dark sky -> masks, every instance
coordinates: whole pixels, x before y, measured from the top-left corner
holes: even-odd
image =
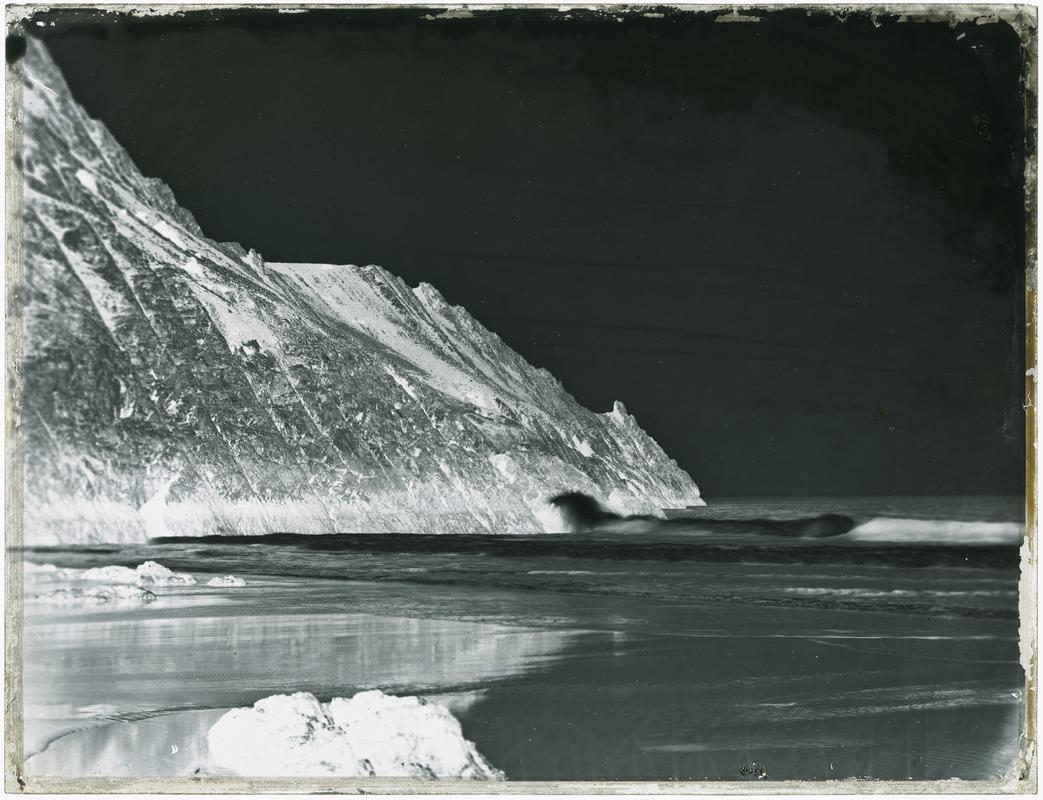
[[[587,407],[604,412],[619,398],[708,495],[1020,493],[1023,489],[1024,106],[1019,39],[1007,24],[948,24],[774,12],[758,23],[715,22],[716,12],[648,17],[513,11],[460,19],[423,19],[434,10],[356,11],[223,13],[143,21],[56,12],[37,27],[83,106],[106,123],[145,174],[163,178],[212,238],[238,241],[272,260],[380,264],[412,283],[430,281],[535,364],[546,367]]]

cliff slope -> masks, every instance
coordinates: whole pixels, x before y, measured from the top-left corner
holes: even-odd
[[[536,531],[545,497],[568,488],[587,492],[628,513],[701,502],[695,485],[620,405],[601,415],[581,407],[546,370],[534,368],[468,314],[425,283],[413,289],[380,267],[269,263],[236,244],[211,242],[162,182],[142,176],[116,141],[78,106],[42,45],[30,40],[23,66],[23,139],[24,391],[22,417],[25,450],[26,541],[118,541],[165,534],[364,531]]]

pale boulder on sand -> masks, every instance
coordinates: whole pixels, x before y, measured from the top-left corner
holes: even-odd
[[[66,569],[61,571],[61,577],[72,580],[78,580],[96,582],[105,582],[115,584],[124,584],[135,585],[139,583],[139,575],[135,569],[116,565],[89,568],[81,572],[74,569]]]
[[[232,575],[226,575],[213,578],[208,581],[206,585],[209,587],[226,587],[241,588],[247,586],[247,582],[243,579]]]
[[[504,777],[463,737],[460,724],[446,708],[417,697],[394,697],[377,690],[359,692],[351,698],[335,698],[329,703],[320,703],[314,695],[305,692],[271,696],[258,701],[252,708],[240,708],[229,711],[210,728],[207,741],[212,758],[222,767],[242,776],[308,777],[313,776],[445,778],[500,780]]]
[[[25,565],[25,572],[28,580],[36,581],[45,579],[112,584],[117,585],[160,585],[164,586],[179,585],[189,586],[197,583],[195,577],[186,573],[176,573],[156,561],[146,561],[134,568],[116,565],[110,565],[83,569],[58,567],[52,564],[34,564],[28,561]],[[242,580],[228,575],[227,579],[237,581]],[[223,585],[245,585],[245,582],[241,584],[220,584]]]
[[[197,582],[193,576],[183,573],[176,573],[156,561],[145,561],[134,569],[120,566],[110,566],[91,568],[77,574],[72,570],[66,570],[69,578],[87,581],[102,581],[106,582],[145,585],[193,585]]]
[[[118,585],[104,586],[95,586],[59,588],[41,594],[27,596],[26,600],[53,605],[73,605],[119,603],[135,602],[140,603],[149,603],[156,600],[156,595],[148,590],[136,586]]]
[[[136,568],[139,584],[169,585],[194,585],[197,581],[193,576],[183,573],[174,573],[168,568],[154,561],[147,561]]]

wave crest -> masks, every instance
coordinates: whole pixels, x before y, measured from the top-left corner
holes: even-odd
[[[1020,523],[1005,522],[907,519],[882,517],[873,519],[854,528],[847,538],[852,541],[859,541],[885,543],[948,544],[1021,544],[1024,528]]]

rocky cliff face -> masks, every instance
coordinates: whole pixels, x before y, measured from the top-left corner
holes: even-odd
[[[630,512],[702,502],[694,484],[618,403],[606,414],[593,413],[579,405],[547,371],[534,368],[466,313],[424,283],[414,289],[379,267],[270,263],[234,244],[209,241],[163,183],[142,176],[108,132],[77,105],[42,45],[31,41],[21,64],[24,74],[21,172],[23,177],[24,355],[23,432],[27,542],[128,540],[149,535],[287,531],[537,531],[545,497],[568,488],[590,493]]]

